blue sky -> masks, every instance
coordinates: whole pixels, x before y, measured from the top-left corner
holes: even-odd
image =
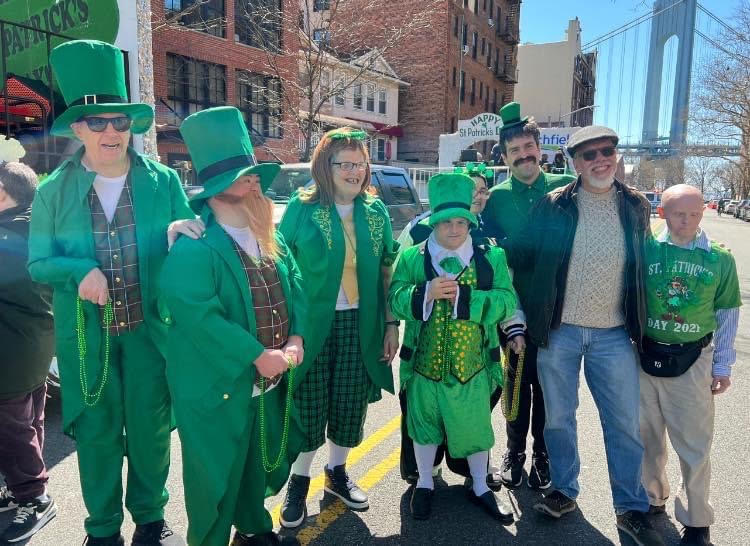
[[[599,46],[597,84],[595,122],[614,127],[624,140],[635,142],[640,140],[643,104],[643,92],[650,25],[645,23]],[[544,43],[564,40],[568,20],[578,16],[582,29],[582,43],[586,44],[643,14],[651,12],[652,0],[524,0],[521,5],[520,35],[522,43]],[[701,0],[700,4],[724,21],[731,24],[731,17],[740,0]],[[662,90],[663,96],[668,98],[670,86],[674,85],[674,69],[669,67],[669,61],[676,58],[676,43],[668,43],[665,53],[665,67]],[[712,53],[712,46],[697,36],[694,45],[694,67],[706,61]],[[699,10],[695,26],[708,36],[716,37],[720,26]],[[660,135],[667,135],[672,103],[663,99],[660,120]]]

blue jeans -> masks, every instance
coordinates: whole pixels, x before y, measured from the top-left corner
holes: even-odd
[[[615,511],[621,513],[628,510],[648,511],[649,501],[641,482],[641,468],[643,453],[639,425],[639,376],[638,363],[632,344],[624,327],[601,329],[562,324],[559,329],[550,331],[548,348],[539,348],[537,360],[538,373],[545,400],[546,420],[544,434],[550,458],[550,469],[553,488],[574,499],[578,496],[580,463],[577,445],[577,427],[576,416],[581,358],[584,362],[584,375],[598,410],[602,427],[610,481]]]

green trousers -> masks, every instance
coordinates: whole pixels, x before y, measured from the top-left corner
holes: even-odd
[[[73,424],[78,457],[79,472],[84,502],[89,514],[85,522],[86,532],[95,537],[106,537],[119,532],[123,519],[123,457],[128,458],[127,486],[125,497],[125,505],[136,524],[144,524],[163,519],[165,506],[169,497],[165,487],[170,461],[170,439],[171,417],[170,399],[165,376],[165,360],[151,339],[144,323],[133,331],[110,337],[110,370],[99,401],[92,407],[87,407]],[[75,382],[77,378],[62,378],[71,384],[70,388],[80,388]]]

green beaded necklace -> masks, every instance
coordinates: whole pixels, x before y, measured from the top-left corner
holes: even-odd
[[[269,461],[265,419],[265,404],[264,399],[266,388],[266,381],[265,377],[261,377],[259,387],[261,391],[259,403],[262,464],[265,472],[269,473],[279,468],[287,450],[289,427],[291,405],[295,367],[291,358],[289,358],[289,371],[284,416],[284,422],[283,426],[280,450],[276,459],[272,464]]]
[[[76,323],[77,341],[79,357],[79,375],[84,404],[89,407],[95,406],[100,399],[108,378],[110,349],[110,338],[109,327],[114,315],[111,301],[107,301],[104,310],[102,322],[102,327],[105,333],[105,354],[101,381],[98,388],[95,393],[90,393],[88,386],[86,358],[87,348],[85,329],[85,321],[81,298],[79,297],[76,302]]]

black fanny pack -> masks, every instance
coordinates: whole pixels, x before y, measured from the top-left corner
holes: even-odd
[[[660,377],[676,377],[685,373],[695,362],[699,357],[703,348],[710,344],[713,334],[709,333],[705,337],[693,342],[681,344],[666,344],[657,342],[647,337],[643,339],[643,350],[640,354],[640,364],[644,372],[650,375]]]

